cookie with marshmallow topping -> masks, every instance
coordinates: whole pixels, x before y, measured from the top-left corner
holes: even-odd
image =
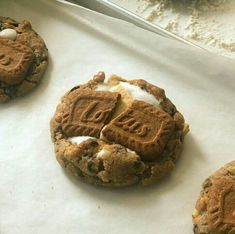
[[[43,40],[32,28],[31,24],[27,21],[18,22],[10,18],[6,17],[0,17],[0,103],[8,101],[14,98],[22,95],[28,92],[36,86],[37,86],[41,79],[47,67],[48,59],[48,53],[47,48]]]
[[[196,205],[192,215],[194,227],[194,234],[235,234],[235,161],[232,161],[213,173],[210,177],[205,180],[202,186],[202,190],[196,203]]]
[[[99,72],[94,78],[83,85],[77,86],[72,89],[62,98],[50,123],[52,140],[54,142],[56,157],[61,166],[78,178],[82,179],[86,182],[98,185],[114,187],[120,187],[127,186],[138,183],[145,185],[150,185],[155,183],[162,177],[172,171],[174,167],[182,146],[184,138],[188,131],[188,126],[185,122],[183,117],[172,103],[165,95],[164,90],[143,80],[127,80],[115,75],[111,76],[107,82],[105,82],[105,73]]]

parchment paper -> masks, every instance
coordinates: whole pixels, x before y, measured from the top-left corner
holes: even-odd
[[[32,1],[28,0],[16,1],[0,0],[0,15],[9,16],[18,20],[29,19],[37,32],[44,38],[50,53],[49,67],[41,85],[27,96],[0,106],[0,234],[7,234],[110,234],[133,234],[192,234],[191,213],[200,190],[202,181],[223,164],[234,159],[235,107],[234,91],[235,87],[235,62],[195,49],[174,41],[163,38],[124,22],[103,16],[81,8],[63,5],[54,1]],[[191,132],[186,138],[182,155],[173,173],[158,184],[151,187],[134,186],[126,189],[107,189],[96,187],[79,182],[65,173],[55,159],[49,131],[49,122],[62,95],[73,86],[85,82],[100,70],[106,71],[107,76],[113,72],[129,79],[143,78],[165,89],[167,95],[184,115],[186,120],[190,124]]]

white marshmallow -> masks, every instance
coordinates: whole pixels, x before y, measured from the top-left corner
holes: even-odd
[[[107,150],[103,149],[97,153],[97,158],[102,158],[111,154],[111,152]]]
[[[128,148],[126,148],[127,152],[129,153],[136,154],[136,152]]]
[[[12,40],[15,40],[17,35],[17,32],[13,29],[5,29],[1,31],[0,32],[0,37]]]
[[[97,85],[95,90],[98,91],[112,91],[110,89],[111,87],[107,85],[102,84],[98,84],[100,85]]]
[[[110,86],[102,84],[103,85],[98,85],[95,90],[100,91],[105,91],[116,92],[120,86],[126,90],[126,91],[133,99],[140,100],[155,106],[158,107],[160,106],[160,102],[156,99],[154,95],[151,94],[146,91],[135,85],[130,84],[126,82],[120,82],[118,85],[114,86]]]
[[[130,84],[126,82],[120,82],[120,85],[125,88],[126,91],[131,95],[133,99],[140,100],[153,105],[157,107],[159,107],[160,103],[155,97],[155,96],[151,94],[146,91],[135,85]]]
[[[104,126],[101,131],[100,134],[99,139],[106,141],[108,140],[104,137],[104,136],[102,132],[106,127],[107,126]]]
[[[92,137],[86,136],[78,136],[74,137],[68,138],[68,142],[69,140],[70,142],[75,144],[79,144],[89,139],[94,139]]]

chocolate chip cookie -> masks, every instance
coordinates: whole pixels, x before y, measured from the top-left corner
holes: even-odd
[[[31,24],[27,21],[23,21],[20,23],[10,18],[4,17],[0,17],[0,103],[8,101],[13,98],[20,96],[28,92],[37,85],[40,81],[46,69],[48,61],[48,52],[45,44],[41,37],[33,30]]]
[[[89,183],[105,186],[121,187],[131,185],[139,182],[144,185],[150,185],[156,182],[174,168],[177,159],[185,136],[188,131],[188,126],[185,122],[183,117],[172,103],[165,95],[164,90],[143,80],[132,80],[128,81],[115,75],[111,76],[107,82],[104,82],[105,78],[105,74],[102,71],[86,84],[75,87],[65,94],[57,108],[54,116],[51,121],[51,133],[52,139],[55,145],[55,151],[57,159],[61,166],[79,178]]]
[[[197,234],[235,234],[235,161],[232,161],[221,168],[208,178],[203,184],[203,190],[202,190],[193,213],[194,233]]]

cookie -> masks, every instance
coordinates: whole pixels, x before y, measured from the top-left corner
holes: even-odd
[[[195,209],[193,213],[194,233],[199,234],[235,234],[235,161],[232,161],[221,168],[208,178],[203,184],[203,188],[196,204]]]
[[[48,52],[45,44],[41,37],[32,29],[31,24],[27,21],[23,21],[20,23],[10,18],[4,17],[0,17],[0,104],[14,98],[22,95],[28,92],[36,86],[37,86],[41,79],[46,69],[48,61]]]
[[[75,176],[89,183],[105,186],[116,187],[128,186],[133,184],[140,183],[144,185],[150,185],[156,183],[159,179],[173,170],[181,149],[184,137],[188,131],[188,126],[185,122],[183,117],[172,103],[165,95],[164,90],[143,80],[131,80],[129,81],[115,75],[111,76],[107,82],[104,82],[105,78],[105,74],[102,71],[86,84],[75,87],[65,94],[57,108],[53,118],[50,123],[52,140],[54,142],[56,157],[60,165]]]

